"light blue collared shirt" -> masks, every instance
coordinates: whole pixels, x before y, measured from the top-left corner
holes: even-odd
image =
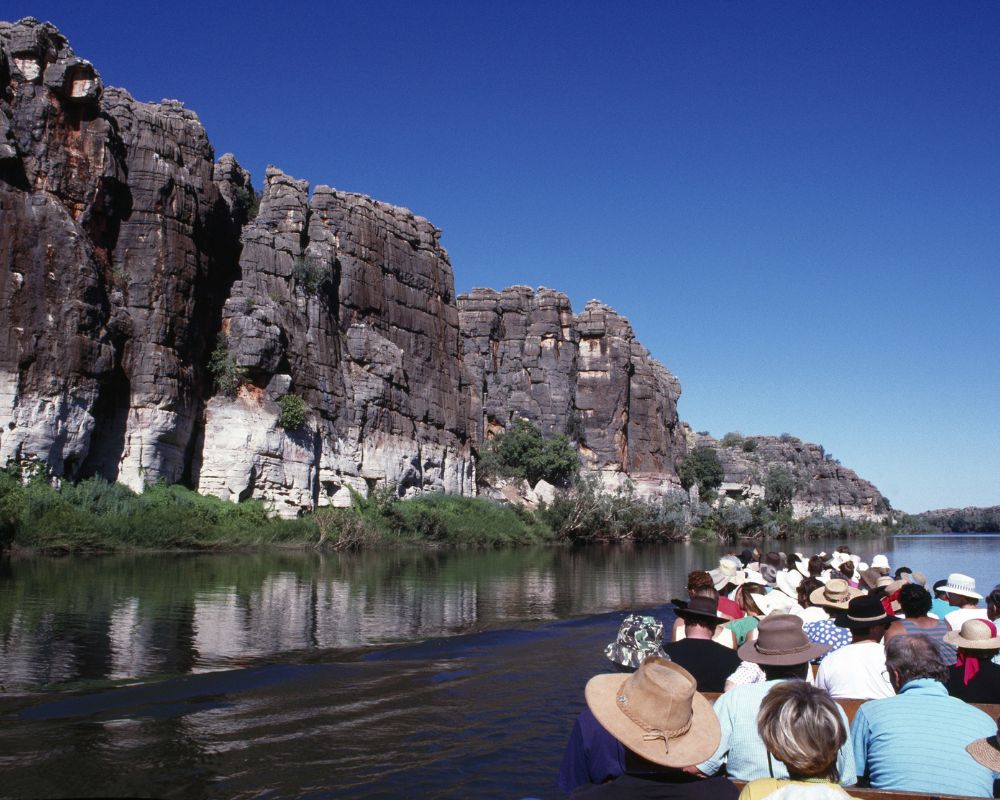
[[[771,688],[782,680],[772,680],[764,682],[739,686],[719,696],[714,705],[721,726],[721,741],[716,753],[707,761],[697,766],[705,775],[715,775],[725,764],[729,777],[735,780],[748,781],[771,776],[768,753],[763,741],[758,734],[757,715],[764,698]],[[857,778],[851,740],[849,736],[838,752],[836,763],[841,784],[847,786],[856,784]],[[770,762],[774,778],[788,778],[788,771],[784,763],[772,756]],[[837,705],[846,731],[849,725],[845,712]]]
[[[936,793],[989,798],[993,797],[993,772],[977,763],[965,749],[972,741],[996,734],[996,723],[984,712],[956,698],[949,697],[943,683],[924,677],[906,683],[897,696],[869,701],[860,706],[851,727],[851,736],[858,775],[867,774],[873,788],[924,793]]]

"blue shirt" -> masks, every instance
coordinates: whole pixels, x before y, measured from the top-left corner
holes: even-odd
[[[993,772],[978,764],[964,748],[974,740],[995,735],[996,723],[984,712],[948,695],[945,686],[936,680],[925,678],[907,682],[896,697],[873,700],[860,706],[851,727],[851,736],[858,775],[867,774],[873,788],[924,793],[936,793],[989,798],[993,797]]]
[[[946,600],[936,597],[932,600],[930,612],[936,615],[939,619],[944,620],[945,615],[957,609]]]
[[[706,775],[716,774],[725,763],[730,779],[747,781],[770,776],[768,753],[757,727],[757,714],[766,693],[781,680],[772,680],[764,682],[739,686],[720,696],[713,705],[721,726],[721,741],[716,753],[707,761],[697,766]],[[849,736],[837,755],[837,768],[842,785],[853,785],[858,780]],[[774,778],[788,778],[788,772],[783,762],[771,757]],[[848,720],[842,708],[837,705],[846,731],[848,727]]]
[[[850,630],[836,625],[832,619],[825,619],[820,621],[803,624],[803,630],[810,641],[831,646],[830,650],[821,657],[820,661],[828,655],[838,649],[851,644],[853,640]]]
[[[576,720],[559,770],[558,785],[564,792],[569,793],[579,786],[589,784],[600,784],[624,774],[624,746],[600,724],[589,708],[585,707]]]

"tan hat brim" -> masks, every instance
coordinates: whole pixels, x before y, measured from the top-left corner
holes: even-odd
[[[756,641],[748,640],[738,648],[737,653],[740,659],[763,665],[788,666],[806,663],[827,653],[830,649],[830,645],[812,643],[806,648],[797,652],[773,653],[761,653],[756,647]]]
[[[649,761],[669,767],[683,767],[701,763],[713,755],[721,740],[721,727],[710,702],[696,691],[692,699],[692,714],[691,725],[685,734],[669,739],[665,744],[662,739],[646,740],[644,736],[646,732],[622,713],[617,703],[617,696],[628,675],[616,673],[597,675],[590,679],[585,688],[585,698],[588,706],[600,724],[626,747]]]
[[[980,764],[995,772],[1000,772],[1000,750],[996,745],[991,743],[990,738],[995,741],[997,737],[990,737],[979,739],[971,743],[966,747],[966,751]]]
[[[960,631],[950,631],[943,636],[943,640],[948,644],[966,649],[975,650],[995,650],[1000,649],[1000,636],[982,640],[972,640],[963,638]]]
[[[815,605],[840,609],[841,610],[847,610],[849,601],[866,593],[861,590],[852,587],[848,589],[848,597],[842,601],[832,601],[827,599],[824,594],[825,587],[821,587],[811,592],[809,598],[811,603]]]

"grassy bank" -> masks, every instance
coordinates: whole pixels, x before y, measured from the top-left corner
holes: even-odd
[[[604,491],[594,479],[580,479],[571,490],[557,493],[554,501],[533,511],[480,498],[433,494],[401,501],[390,492],[375,492],[368,500],[357,496],[351,508],[324,508],[296,519],[274,518],[264,503],[252,500],[236,504],[201,495],[180,486],[151,485],[141,494],[96,478],[55,488],[39,476],[25,482],[17,473],[0,471],[0,547],[70,552],[103,552],[148,549],[232,549],[270,545],[354,549],[394,546],[497,547],[529,544],[646,541],[669,541],[693,537],[735,542],[748,539],[801,538],[828,535],[854,536],[881,532],[882,526],[821,516],[798,520],[757,505],[731,504],[715,509],[703,503],[690,503],[681,492],[656,501],[638,497],[628,488],[614,492]]]

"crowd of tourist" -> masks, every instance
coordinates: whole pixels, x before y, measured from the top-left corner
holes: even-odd
[[[686,598],[671,601],[677,618],[671,629],[653,617],[629,615],[605,652],[617,671],[592,677],[585,689],[586,707],[575,722],[559,774],[559,787],[576,798],[722,798],[792,800],[848,797],[850,786],[938,795],[992,798],[1000,768],[999,722],[974,704],[1000,704],[1000,585],[983,598],[970,576],[954,573],[928,587],[926,575],[903,566],[893,571],[885,555],[875,555],[868,564],[843,545],[830,555],[749,551],[723,557],[714,569],[689,573]],[[713,705],[702,693],[717,694]]]

